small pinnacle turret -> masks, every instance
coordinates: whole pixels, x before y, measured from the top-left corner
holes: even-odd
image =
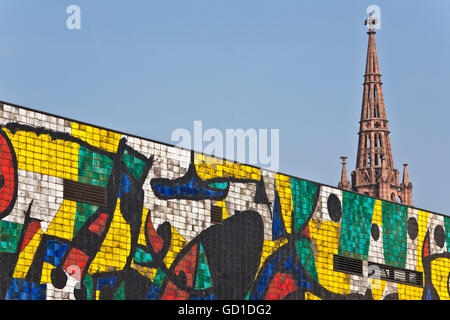
[[[351,184],[350,186],[350,181],[348,180],[346,166],[346,161],[347,157],[345,156],[341,156],[340,159],[342,160],[342,164],[341,179],[338,185],[339,188],[347,190],[350,190]]]

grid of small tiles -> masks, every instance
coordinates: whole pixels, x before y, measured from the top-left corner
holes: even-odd
[[[83,282],[87,292],[86,299],[99,299],[105,292],[104,288],[116,285],[117,276],[96,280],[94,274],[119,272],[127,263],[132,246],[130,222],[120,214],[120,198],[110,214],[101,213],[98,206],[66,200],[63,196],[63,183],[65,179],[107,188],[114,170],[114,155],[118,152],[121,138],[126,138],[126,144],[134,153],[124,150],[120,159],[132,177],[138,182],[147,164],[133,153],[154,158],[151,169],[143,181],[143,208],[131,267],[152,283],[145,295],[147,299],[189,297],[168,280],[167,270],[186,269],[186,284],[205,294],[190,298],[214,299],[214,264],[200,243],[195,253],[186,253],[189,244],[210,227],[216,227],[211,222],[211,209],[220,208],[224,222],[238,212],[255,211],[260,214],[263,226],[261,251],[250,256],[257,257],[254,279],[242,298],[280,299],[300,288],[304,289],[303,299],[323,299],[322,293],[341,295],[365,294],[370,286],[373,299],[380,299],[395,293],[399,299],[418,299],[436,297],[424,286],[387,282],[368,278],[368,261],[423,273],[440,299],[449,299],[450,245],[450,217],[379,200],[262,169],[196,154],[194,162],[197,176],[203,181],[215,178],[233,178],[234,183],[221,182],[213,185],[218,189],[229,187],[225,199],[164,199],[157,196],[151,186],[152,178],[176,179],[185,175],[191,163],[191,152],[156,142],[10,105],[1,105],[0,110],[0,124],[4,134],[0,150],[0,187],[9,186],[0,193],[0,209],[8,212],[0,221],[0,239],[1,277],[8,280],[5,299],[75,299],[74,290],[81,280],[76,270],[60,289],[55,284],[56,270],[64,269],[67,274],[67,261],[76,261],[81,269],[90,260]],[[165,237],[155,231],[166,222],[170,223],[170,242],[163,258],[164,267],[152,265],[155,258],[146,248],[148,220],[150,221],[154,246],[161,250]],[[363,260],[363,276],[333,270],[333,255]],[[91,243],[95,251],[87,250],[88,242],[73,243],[78,235],[88,229],[98,234],[105,230],[101,243]],[[245,181],[262,179],[270,205],[254,203],[257,185]],[[11,179],[12,158],[7,142],[11,142],[17,163],[17,187]],[[330,213],[326,203],[332,193],[339,199],[341,211]],[[116,299],[126,298],[126,288],[122,283],[111,296]],[[130,179],[120,177],[121,194],[128,190]],[[233,237],[246,231],[245,227],[234,231]],[[424,265],[424,256],[435,258]],[[274,215],[276,195],[280,199]],[[7,209],[13,198],[13,207]],[[104,223],[111,216],[110,224]]]

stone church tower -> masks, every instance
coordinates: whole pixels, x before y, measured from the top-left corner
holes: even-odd
[[[383,95],[381,77],[376,48],[374,26],[377,22],[371,15],[364,23],[369,26],[368,36],[369,34],[365,75],[361,116],[356,164],[356,168],[351,174],[351,186],[347,178],[345,157],[343,157],[341,178],[338,187],[342,189],[351,190],[363,194],[405,204],[412,205],[412,185],[408,177],[407,164],[404,164],[403,175],[403,181],[399,183],[399,172],[394,165],[389,134],[390,134]]]

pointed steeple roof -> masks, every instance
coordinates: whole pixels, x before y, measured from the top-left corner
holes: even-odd
[[[376,25],[377,21],[377,20],[372,18],[372,13],[370,13],[370,15],[368,19],[366,19],[365,24],[370,26],[369,27],[369,31],[367,32],[369,35],[368,50],[366,62],[366,75],[380,75],[380,71],[379,67],[377,54],[375,40],[375,35],[374,26]]]
[[[351,189],[356,192],[379,198],[395,201],[395,199],[400,199],[407,204],[412,204],[412,186],[409,182],[409,178],[405,166],[406,174],[406,181],[410,184],[399,184],[399,171],[395,169],[394,164],[391,146],[390,135],[381,79],[380,68],[375,40],[375,33],[374,28],[378,21],[370,14],[369,18],[365,20],[365,25],[368,26],[368,40],[366,64],[363,87],[363,95],[361,112],[359,136],[356,164],[356,168],[351,174]],[[346,170],[344,162],[339,185],[345,185],[346,175]]]
[[[370,18],[365,21],[369,27],[368,36],[369,34],[366,64],[366,68],[363,86],[364,86],[360,125],[360,139],[358,149],[356,168],[379,167],[383,167],[389,169],[394,169],[388,124],[383,94],[380,69],[375,41],[375,31],[372,29],[377,20]]]

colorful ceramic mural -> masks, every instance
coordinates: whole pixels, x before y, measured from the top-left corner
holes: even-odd
[[[450,249],[450,217],[345,191],[320,184],[249,166],[211,157],[148,140],[15,106],[1,105],[0,114],[0,298],[14,300],[77,299],[82,300],[139,299],[239,299],[243,300],[280,299],[449,299]]]

